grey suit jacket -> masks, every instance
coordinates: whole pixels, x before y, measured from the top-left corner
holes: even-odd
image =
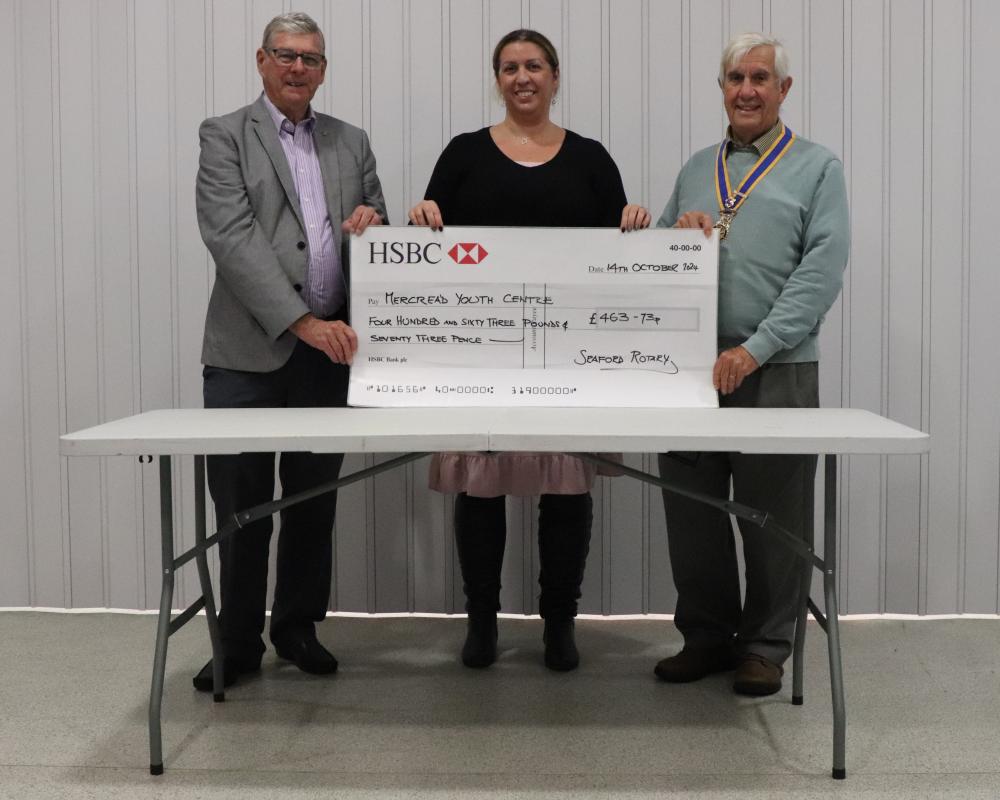
[[[216,265],[216,277],[206,316],[202,355],[203,364],[252,372],[272,371],[282,366],[290,356],[297,340],[287,327],[309,310],[298,292],[306,277],[308,258],[307,238],[293,179],[273,121],[261,98],[254,103],[224,116],[206,119],[200,127],[201,156],[196,185],[196,209],[201,235]],[[374,157],[364,131],[335,118],[317,113],[314,137],[324,183],[327,206],[346,279],[348,275],[348,244],[340,225],[359,204],[372,206],[388,221]]]

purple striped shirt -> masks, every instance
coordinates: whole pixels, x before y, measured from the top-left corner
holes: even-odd
[[[263,93],[264,102],[278,130],[279,139],[291,171],[306,231],[309,259],[306,280],[301,291],[301,296],[316,317],[325,318],[337,312],[346,302],[346,288],[339,257],[336,251],[333,230],[327,207],[321,170],[314,144],[315,115],[311,107],[306,119],[295,126]]]

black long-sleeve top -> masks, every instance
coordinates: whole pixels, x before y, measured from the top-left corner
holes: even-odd
[[[471,225],[546,227],[613,227],[619,225],[626,197],[620,173],[612,158],[600,143],[566,130],[564,142],[555,156],[545,163],[531,167],[522,166],[503,154],[492,139],[488,127],[477,131],[458,135],[448,144],[435,165],[424,197],[438,203],[445,225]]]

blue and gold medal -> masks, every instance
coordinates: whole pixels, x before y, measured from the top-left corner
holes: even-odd
[[[720,212],[720,218],[714,227],[720,231],[720,240],[724,240],[736,214],[749,195],[765,176],[787,152],[795,140],[795,134],[782,123],[782,131],[778,138],[749,171],[734,192],[729,178],[727,166],[727,150],[730,139],[723,140],[718,149],[716,164],[716,191]]]

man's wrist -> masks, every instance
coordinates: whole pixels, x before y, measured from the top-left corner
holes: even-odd
[[[304,328],[317,319],[311,312],[307,312],[288,326],[288,330],[300,338]]]

